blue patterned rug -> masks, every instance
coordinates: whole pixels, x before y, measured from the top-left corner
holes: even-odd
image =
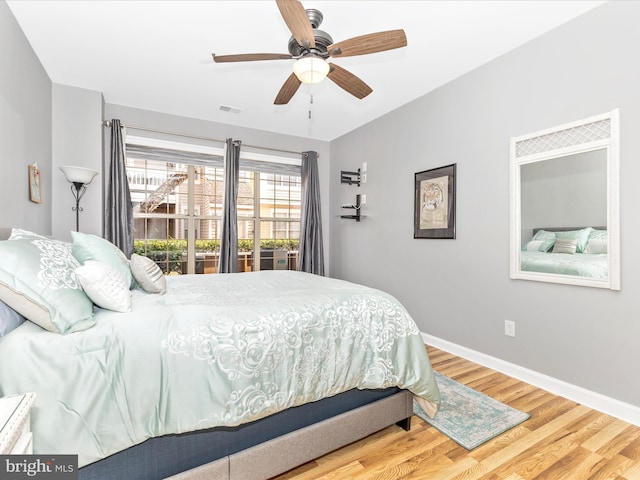
[[[471,450],[528,419],[530,415],[502,403],[484,394],[474,390],[441,374],[434,372],[442,397],[442,403],[434,419],[429,418],[423,410],[414,402],[414,413],[428,423],[466,449]]]

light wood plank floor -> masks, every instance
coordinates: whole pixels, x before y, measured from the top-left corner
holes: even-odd
[[[277,477],[272,480],[338,480],[347,479],[370,480],[414,479],[443,480],[451,479],[514,480],[537,479],[562,480],[625,480],[640,479],[640,428],[453,355],[428,346],[429,355],[435,370],[507,404],[531,414],[530,419],[506,433],[471,451],[467,451],[417,417],[413,416],[411,432],[407,432],[396,426],[391,427]]]

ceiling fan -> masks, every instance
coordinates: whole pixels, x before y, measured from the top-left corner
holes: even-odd
[[[318,29],[323,19],[322,13],[314,9],[305,10],[299,0],[275,0],[284,20],[292,34],[288,44],[289,54],[263,53],[224,55],[213,54],[213,59],[216,63],[273,60],[282,60],[295,59],[294,71],[283,84],[274,102],[277,105],[287,104],[296,92],[301,83],[317,83],[326,77],[349,93],[362,100],[373,91],[367,84],[355,75],[334,63],[328,63],[325,59],[369,54],[407,46],[406,34],[402,29],[379,32],[355,37],[336,43],[329,34]]]

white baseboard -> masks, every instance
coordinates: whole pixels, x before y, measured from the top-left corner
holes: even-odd
[[[427,334],[422,332],[422,338],[426,344],[461,357],[528,383],[537,387],[581,404],[593,409],[623,420],[636,426],[640,426],[640,407],[620,401],[566,382],[517,365],[453,343]]]

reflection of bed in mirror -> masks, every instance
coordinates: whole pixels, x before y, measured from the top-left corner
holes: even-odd
[[[598,226],[594,227],[556,227],[534,228],[532,238],[523,245],[521,253],[521,271],[536,272],[563,275],[569,275],[602,279],[608,278],[608,256],[607,252],[608,240],[606,227]]]
[[[510,278],[516,279],[620,290],[619,141],[619,111],[613,110],[602,114],[510,139],[510,168],[511,188],[510,203],[511,225]],[[548,250],[529,245],[535,228],[544,226],[567,227],[544,230],[554,232],[584,230],[573,226],[593,227],[592,244],[602,247],[599,251],[571,251],[567,253],[553,252],[554,241],[552,246],[547,244]],[[562,238],[565,249],[573,247]]]

